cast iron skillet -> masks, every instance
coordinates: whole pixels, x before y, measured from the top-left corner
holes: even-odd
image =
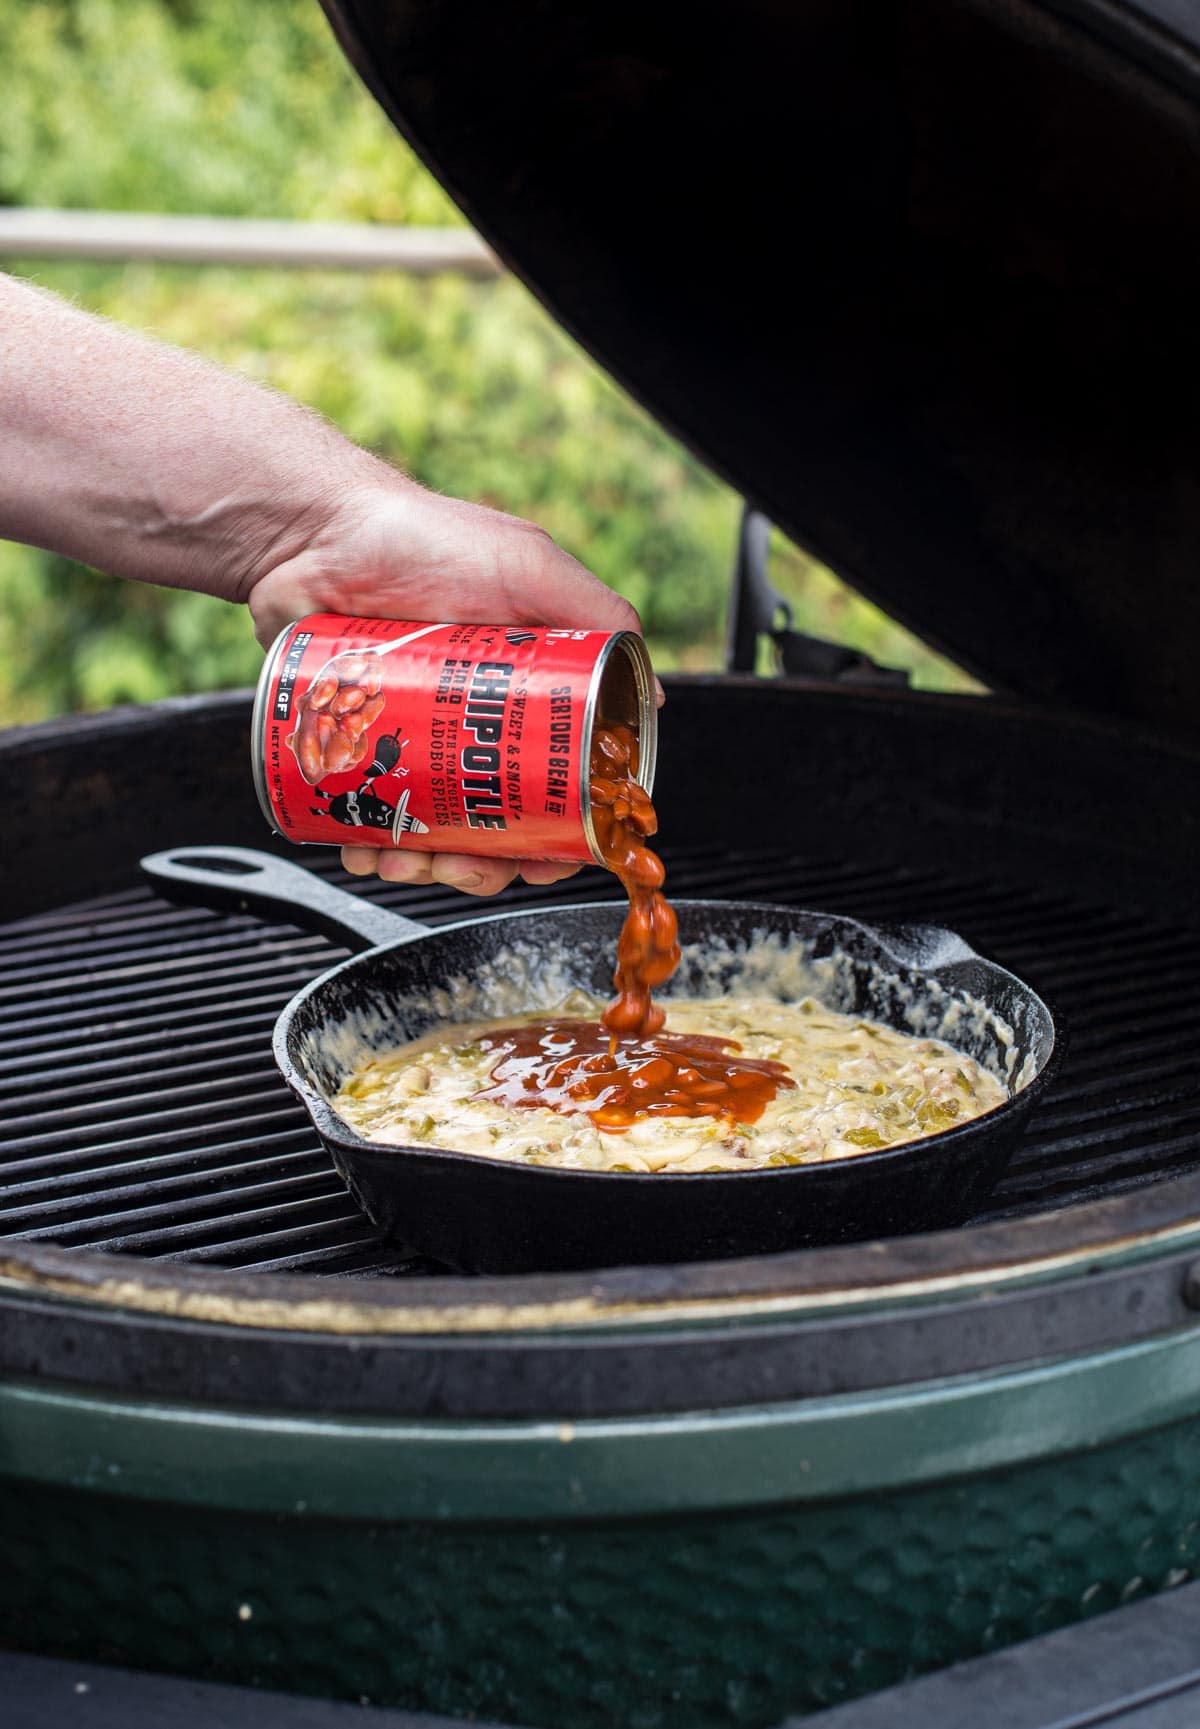
[[[305,1106],[352,1195],[375,1224],[416,1251],[462,1269],[493,1272],[551,1270],[733,1256],[937,1228],[963,1221],[995,1182],[1059,1059],[1061,1040],[1047,1006],[1013,975],[976,955],[957,935],[932,927],[869,928],[853,920],[762,903],[676,902],[685,960],[670,990],[689,995],[767,979],[784,995],[813,986],[825,1001],[905,1030],[945,1034],[992,1070],[1027,1082],[997,1111],[916,1143],[827,1164],[704,1174],[609,1173],[534,1167],[425,1147],[383,1147],[366,1142],[335,1115],[328,1102],[364,1045],[384,1048],[420,1036],[438,1022],[470,1020],[552,1005],[571,984],[608,995],[622,908],[607,903],[475,917],[432,931],[268,855],[240,848],[197,846],[144,858],[142,867],[170,900],[266,913],[370,951],[329,970],[293,997],[277,1022],[273,1049],[284,1077]]]

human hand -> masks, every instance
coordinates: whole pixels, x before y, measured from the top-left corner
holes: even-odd
[[[248,604],[264,648],[291,621],[315,611],[445,622],[546,625],[639,630],[636,612],[529,522],[429,492],[351,442],[327,422],[280,394],[87,314],[0,272],[0,537],[23,540],[134,580],[194,589]],[[342,859],[352,872],[411,882],[441,881],[476,894],[494,893],[520,871],[527,881],[545,883],[573,873],[577,866],[346,847]]]
[[[641,631],[637,612],[533,524],[488,508],[434,494],[380,465],[380,474],[343,493],[327,511],[316,513],[298,551],[286,548],[276,562],[268,555],[245,594],[260,642],[267,647],[288,623],[314,612],[446,622],[520,624]],[[447,853],[429,854],[357,845],[342,847],[342,863],[352,874],[417,885],[439,882],[474,895],[493,895],[519,874],[530,884],[548,884],[576,873],[578,864],[540,860],[514,860]]]

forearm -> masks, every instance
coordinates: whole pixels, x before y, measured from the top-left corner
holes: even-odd
[[[231,600],[243,600],[261,573],[289,559],[317,534],[342,495],[360,485],[405,484],[402,478],[292,400],[92,316],[0,274],[0,537],[27,541],[129,578],[213,592]]]

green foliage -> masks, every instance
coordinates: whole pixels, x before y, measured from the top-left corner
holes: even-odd
[[[196,212],[208,214],[442,224],[460,220],[448,199],[405,149],[397,149],[390,126],[362,90],[313,0],[0,0],[0,22],[5,51],[5,101],[0,107],[0,202],[58,207]]]
[[[738,502],[580,354],[517,283],[310,272],[12,264],[78,303],[203,354],[299,398],[429,486],[533,518],[640,609],[658,665],[717,666]],[[449,201],[395,134],[350,72],[313,0],[0,0],[7,79],[0,115],[0,203],[426,224],[460,221]],[[202,596],[119,583],[44,553],[0,543],[0,628],[14,649],[0,663],[0,721],[252,682],[260,659],[244,613]],[[851,642],[879,658],[914,666],[922,683],[963,684],[958,674],[793,548],[783,549],[776,571],[803,628]]]

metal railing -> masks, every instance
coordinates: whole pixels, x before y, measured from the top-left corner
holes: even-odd
[[[96,211],[0,208],[0,259],[53,258],[122,262],[134,260],[193,264],[397,271],[419,275],[447,272],[478,278],[496,277],[504,266],[471,229],[290,221]]]

